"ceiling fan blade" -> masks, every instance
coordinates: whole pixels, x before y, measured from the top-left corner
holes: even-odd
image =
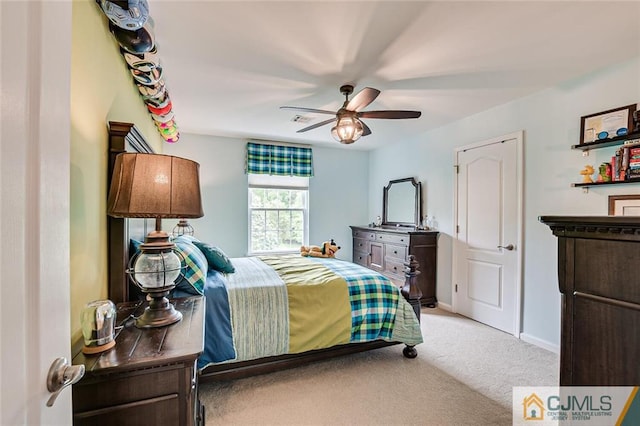
[[[318,109],[308,108],[303,107],[285,106],[281,106],[280,109],[294,110],[299,111],[314,113],[327,114],[335,115],[337,113],[334,111],[322,110]]]
[[[375,100],[380,93],[380,91],[376,89],[368,87],[365,87],[354,96],[348,103],[346,109],[352,111],[358,111],[367,106]]]
[[[323,121],[304,128],[297,131],[297,133],[300,133],[308,131],[331,123],[335,121],[336,120],[335,116],[334,118]]]
[[[366,136],[371,134],[371,130],[365,123],[361,121],[363,127],[363,131],[362,136]]]
[[[418,118],[422,115],[420,111],[389,110],[381,110],[379,111],[367,111],[359,112],[357,116],[364,118],[389,119],[401,119]]]

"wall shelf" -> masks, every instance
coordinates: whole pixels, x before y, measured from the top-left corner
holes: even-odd
[[[640,138],[640,132],[634,132],[629,134],[615,137],[603,140],[599,140],[582,144],[572,145],[570,148],[584,151],[609,147],[614,146],[622,145],[628,140]]]
[[[631,179],[633,180],[619,181],[600,182],[584,183],[572,183],[571,186],[574,187],[589,187],[593,186],[610,185],[627,184],[640,183],[640,179]]]
[[[621,136],[617,136],[609,139],[595,141],[571,146],[572,149],[580,150],[583,151],[583,155],[587,155],[588,150],[624,145],[627,140],[640,139],[640,132],[636,131],[629,134]],[[640,183],[640,179],[633,179],[629,180],[619,181],[602,182],[580,183],[572,183],[570,187],[582,187],[586,193],[589,187],[608,185],[631,184],[636,183]]]

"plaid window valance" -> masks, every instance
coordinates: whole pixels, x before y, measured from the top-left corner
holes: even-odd
[[[247,153],[246,172],[256,174],[264,174],[284,176],[313,177],[312,148],[288,146],[263,144],[249,142],[247,145]]]

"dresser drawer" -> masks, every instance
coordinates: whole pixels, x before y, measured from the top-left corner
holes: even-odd
[[[184,370],[173,367],[160,367],[137,371],[127,374],[96,376],[89,374],[80,382],[72,387],[74,410],[79,412],[99,409],[129,402],[149,399],[179,392],[182,376]],[[95,395],[100,395],[99,399]]]
[[[369,240],[363,239],[365,238],[353,238],[353,250],[356,251],[362,251],[368,253],[369,251]]]
[[[402,261],[390,259],[391,258],[386,258],[384,264],[384,273],[387,274],[387,273],[402,276],[404,272],[404,266]]]
[[[180,424],[180,402],[178,393],[174,393],[169,395],[117,405],[98,410],[75,413],[73,422],[74,426],[93,426],[97,425],[106,426],[128,426],[172,424],[176,425]]]
[[[390,244],[385,244],[385,256],[387,260],[404,262],[406,260],[407,250],[407,246],[402,246]]]
[[[368,267],[369,254],[366,252],[354,250],[353,253],[353,263],[355,263],[363,266]]]
[[[408,245],[409,241],[409,235],[398,235],[382,233],[378,233],[376,239],[378,241],[395,244],[404,245]]]
[[[352,236],[355,238],[360,238],[366,240],[371,241],[376,239],[376,234],[375,232],[360,230],[353,230]]]

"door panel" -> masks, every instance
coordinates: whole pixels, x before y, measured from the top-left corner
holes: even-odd
[[[383,243],[374,242],[370,242],[370,261],[369,268],[382,272],[383,270],[384,248]]]
[[[502,266],[498,264],[493,264],[485,262],[473,261],[468,261],[468,274],[467,297],[473,301],[483,303],[489,306],[500,308],[501,304],[502,284],[503,284],[502,275]]]
[[[502,198],[502,162],[496,158],[479,157],[473,158],[467,166],[467,243],[470,249],[496,251],[502,234],[501,224]],[[484,214],[469,214],[469,212],[481,212]]]
[[[455,257],[454,311],[514,335],[519,335],[519,306],[520,264],[519,255],[520,202],[518,156],[518,138],[512,135],[503,139],[497,139],[458,151],[457,156],[458,169],[456,202],[457,210],[457,233]],[[503,248],[513,244],[514,250]]]

